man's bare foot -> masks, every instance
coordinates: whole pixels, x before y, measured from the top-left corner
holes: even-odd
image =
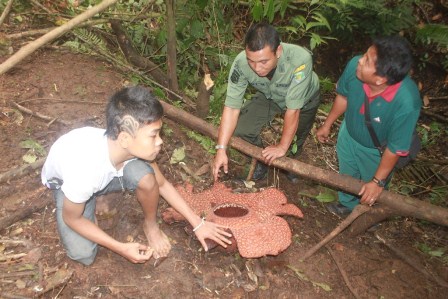
[[[171,245],[169,240],[163,231],[160,230],[157,224],[153,225],[149,225],[144,222],[143,228],[146,236],[148,240],[149,246],[154,250],[153,257],[155,258],[166,257],[169,253],[171,249]]]

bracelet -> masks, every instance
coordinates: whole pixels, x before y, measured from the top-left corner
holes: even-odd
[[[381,180],[377,178],[374,176],[372,179],[373,182],[379,186],[379,187],[384,188],[386,184],[386,181],[385,180]]]
[[[203,224],[204,226],[205,221],[205,217],[202,217],[201,220],[200,224],[199,224],[193,229],[193,233],[194,232],[199,229]]]
[[[223,145],[219,145],[219,144],[215,146],[215,149],[218,149],[216,150],[221,149],[227,149],[227,146]]]

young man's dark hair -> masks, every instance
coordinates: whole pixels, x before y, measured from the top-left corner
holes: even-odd
[[[147,88],[136,86],[122,89],[111,97],[106,109],[107,126],[105,134],[109,137],[114,140],[118,137],[119,133],[123,131],[127,132],[133,136],[136,130],[143,125],[149,124],[155,122],[163,117],[163,108],[160,103]]]
[[[275,53],[277,49],[280,44],[280,38],[278,33],[276,29],[272,25],[265,23],[258,23],[251,26],[246,34],[245,39],[245,47],[251,51],[258,51],[262,49],[268,44],[274,53]]]
[[[376,49],[377,53],[376,70],[377,75],[387,78],[387,84],[392,85],[403,80],[410,70],[412,65],[412,53],[408,41],[403,37],[396,35],[397,36],[392,36],[376,38],[373,42],[373,45]]]

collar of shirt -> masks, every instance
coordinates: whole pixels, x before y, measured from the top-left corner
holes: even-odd
[[[369,105],[375,98],[380,97],[381,97],[387,102],[391,102],[394,98],[398,90],[401,85],[401,81],[397,83],[389,86],[383,91],[379,94],[373,96],[369,95],[371,94],[371,90],[369,86],[368,85],[364,83],[363,85],[363,89],[369,101]],[[364,102],[360,109],[360,114],[364,114],[365,109],[364,104]]]

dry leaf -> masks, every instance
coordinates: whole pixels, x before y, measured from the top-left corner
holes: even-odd
[[[26,286],[26,282],[23,282],[25,281],[18,279],[20,280],[15,281],[17,282],[15,283],[17,288],[20,289],[24,289]]]
[[[428,96],[426,95],[424,95],[423,98],[423,103],[424,107],[428,107],[430,105],[430,101]]]
[[[207,91],[211,89],[214,85],[214,81],[211,78],[210,74],[205,74],[204,79],[204,83]]]
[[[339,251],[344,251],[344,249],[345,249],[343,244],[339,243],[334,243],[332,247],[333,247],[334,250]]]
[[[435,21],[440,19],[444,16],[443,15],[442,13],[439,13],[435,15],[430,19],[433,21]]]
[[[36,247],[29,251],[27,255],[22,259],[22,262],[27,263],[37,263],[41,257],[42,255],[42,250],[40,247]]]
[[[194,174],[198,176],[204,175],[204,174],[208,173],[210,169],[210,165],[207,163],[203,165],[194,173]]]

